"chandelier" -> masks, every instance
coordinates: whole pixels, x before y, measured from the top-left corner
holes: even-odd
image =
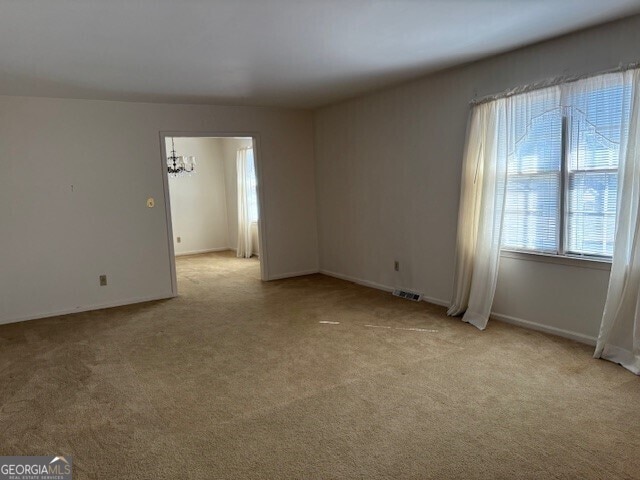
[[[172,136],[172,148],[171,155],[167,157],[167,161],[168,173],[173,177],[184,176],[193,173],[195,170],[196,161],[194,156],[177,156],[175,150],[174,139]]]

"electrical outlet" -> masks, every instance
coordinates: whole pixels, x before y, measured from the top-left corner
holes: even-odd
[[[176,240],[178,242],[176,243],[181,243],[181,238],[179,235]]]
[[[104,274],[99,276],[99,282],[100,286],[106,286],[107,284],[107,275]]]
[[[395,271],[399,271],[400,270],[400,266],[399,261],[395,260],[397,261],[394,261],[394,269]]]

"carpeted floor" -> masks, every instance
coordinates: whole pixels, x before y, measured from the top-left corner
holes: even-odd
[[[592,359],[589,346],[492,321],[485,333],[446,316],[443,308],[394,298],[389,294],[319,275],[262,283],[257,260],[239,260],[224,252],[178,259],[180,297],[172,300],[0,326],[0,455],[73,455],[75,479],[402,479],[515,479],[595,479],[640,478],[640,379],[613,363]]]

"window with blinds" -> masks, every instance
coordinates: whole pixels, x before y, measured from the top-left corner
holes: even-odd
[[[528,116],[515,114],[515,132],[521,132],[509,153],[502,244],[506,249],[575,256],[612,257],[616,220],[618,169],[618,155],[622,133],[622,119],[629,109],[630,95],[622,86],[608,85],[597,89],[575,92],[570,90],[562,96],[562,105]],[[536,109],[535,96],[528,107]]]

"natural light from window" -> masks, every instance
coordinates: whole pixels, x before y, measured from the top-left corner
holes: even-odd
[[[520,134],[508,158],[507,183],[502,242],[503,249],[536,252],[558,255],[610,258],[613,252],[616,218],[618,172],[618,158],[622,133],[623,108],[629,110],[630,94],[621,86],[609,86],[597,90],[568,94],[563,100],[563,106],[547,109],[544,100],[537,102],[535,96],[527,107],[515,119],[515,131]],[[532,119],[526,124],[527,117]]]

